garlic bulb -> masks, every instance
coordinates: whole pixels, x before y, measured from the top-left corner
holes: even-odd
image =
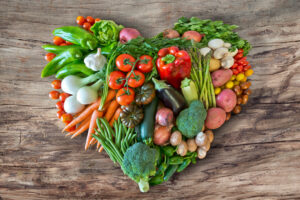
[[[84,62],[87,67],[94,71],[98,71],[102,69],[105,65],[107,61],[106,57],[103,55],[101,55],[101,48],[98,48],[96,53],[89,54],[89,55],[85,57]]]

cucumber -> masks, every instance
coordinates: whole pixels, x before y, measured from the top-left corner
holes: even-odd
[[[158,103],[158,99],[159,98],[155,97],[152,102],[144,107],[144,118],[140,125],[139,126],[139,132],[136,134],[141,134],[136,137],[140,138],[146,144],[151,144],[153,140],[154,129],[155,123],[155,117],[157,109]]]

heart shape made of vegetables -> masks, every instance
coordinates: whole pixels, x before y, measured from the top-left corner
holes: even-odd
[[[98,18],[78,16],[76,21],[79,26],[66,26],[58,28],[53,31],[53,44],[41,46],[48,52],[45,57],[48,62],[41,74],[42,78],[56,74],[57,80],[52,81],[53,90],[48,95],[53,99],[60,99],[56,104],[58,118],[62,120],[66,125],[63,131],[73,138],[86,132],[85,150],[95,147],[100,153],[104,149],[114,163],[118,163],[124,173],[137,183],[141,192],[147,192],[151,186],[161,184],[169,180],[175,172],[179,173],[188,167],[191,163],[195,164],[198,159],[204,159],[208,152],[214,139],[213,129],[217,129],[230,119],[231,113],[236,114],[241,113],[241,105],[246,104],[251,93],[249,77],[254,73],[245,57],[251,48],[250,44],[233,31],[238,26],[225,24],[221,21],[202,20],[195,17],[188,18],[182,17],[174,25],[173,29],[168,29],[151,38],[143,38],[138,30],[120,25],[111,20],[102,20]]]

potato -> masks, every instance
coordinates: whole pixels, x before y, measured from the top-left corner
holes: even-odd
[[[219,69],[221,65],[221,61],[217,59],[211,58],[210,61],[209,71],[211,72],[215,71]]]
[[[183,39],[191,40],[192,39],[196,42],[200,42],[202,38],[202,35],[196,31],[186,31],[182,36]]]
[[[226,112],[221,108],[210,108],[207,112],[207,116],[205,122],[205,126],[209,129],[216,129],[223,125],[224,121],[225,123],[226,116]]]
[[[235,93],[232,90],[228,89],[223,89],[219,95],[218,93],[216,100],[217,106],[222,108],[226,111],[224,112],[231,112],[236,105],[237,103],[237,97]]]
[[[216,71],[215,71],[211,74],[212,80],[212,84],[213,82],[214,87],[219,87],[223,85],[231,79],[232,75],[233,75],[232,70],[228,69],[220,69]]]

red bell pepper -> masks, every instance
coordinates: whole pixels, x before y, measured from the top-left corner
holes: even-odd
[[[183,79],[190,76],[191,68],[191,59],[189,55],[186,51],[182,50],[179,50],[177,46],[172,46],[172,47],[160,49],[158,53],[158,58],[156,62],[157,67],[161,80],[165,80],[175,88],[178,89],[180,88],[181,82]]]

